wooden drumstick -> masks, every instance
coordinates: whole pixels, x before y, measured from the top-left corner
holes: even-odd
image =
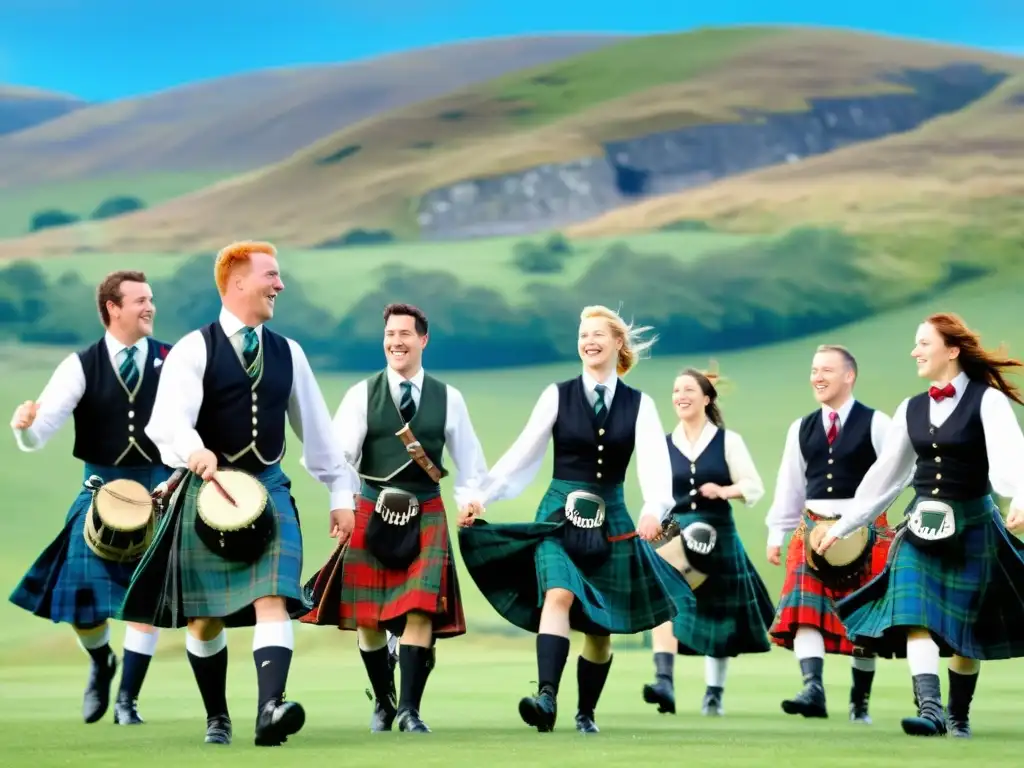
[[[237,509],[238,505],[236,501],[217,479],[215,476],[211,476],[209,480],[223,497]]]

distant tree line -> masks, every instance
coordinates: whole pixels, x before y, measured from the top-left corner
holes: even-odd
[[[893,280],[877,263],[876,245],[831,229],[800,228],[783,235],[684,262],[668,254],[639,252],[624,244],[610,245],[573,284],[530,283],[522,300],[511,304],[501,291],[460,281],[457,275],[443,269],[415,270],[384,263],[379,278],[341,319],[309,301],[302,285],[292,279],[278,306],[275,329],[300,341],[322,369],[365,371],[381,366],[382,308],[392,300],[421,305],[431,319],[430,366],[441,369],[488,368],[546,363],[575,358],[579,309],[598,302],[623,309],[625,316],[655,327],[660,335],[657,354],[689,354],[752,347],[826,330],[929,295],[952,284],[986,274],[1003,254],[972,243],[970,260],[954,245],[941,254],[928,247],[929,266],[915,282],[906,278],[908,265],[892,268],[898,257],[887,252],[885,264],[902,277]],[[100,335],[93,286],[72,272],[51,281],[35,263],[22,262],[0,269],[0,337],[34,343],[85,344]],[[172,276],[151,280],[158,305],[157,336],[170,342],[216,317],[220,301],[211,279],[212,253],[187,260]],[[557,235],[545,242],[514,248],[513,258],[524,271],[541,274],[553,270],[536,264],[574,258],[571,246]],[[908,258],[921,258],[912,248]]]
[[[146,207],[145,203],[137,197],[126,195],[118,195],[107,198],[100,203],[87,218],[91,220],[102,220],[117,217]],[[38,211],[32,216],[29,225],[29,231],[34,232],[48,228],[65,226],[79,222],[83,217],[65,210],[57,208],[50,208]]]

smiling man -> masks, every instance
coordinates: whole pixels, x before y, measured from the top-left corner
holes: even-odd
[[[871,535],[854,568],[832,574],[823,563],[813,568],[807,558],[806,538],[814,527],[831,525],[850,504],[860,482],[879,454],[892,420],[888,416],[856,401],[852,395],[858,371],[856,360],[845,347],[824,344],[817,349],[812,362],[810,384],[820,407],[790,425],[778,474],[773,503],[766,520],[769,530],[767,557],[770,563],[780,565],[782,544],[786,534],[794,529],[786,560],[786,578],[770,634],[774,643],[793,651],[799,660],[805,687],[793,698],[782,702],[783,712],[810,717],[828,717],[822,677],[825,653],[853,656],[849,714],[851,721],[869,723],[868,703],[875,671],[875,658],[854,651],[833,604],[867,582],[883,568],[891,540],[884,506],[872,526]]]
[[[429,339],[427,316],[416,306],[395,303],[384,308],[384,347],[386,369],[354,385],[344,396],[334,420],[336,436],[347,460],[357,468],[364,481],[356,508],[355,528],[347,550],[340,546],[309,584],[316,608],[301,621],[357,632],[357,641],[375,698],[370,731],[390,731],[396,719],[400,732],[430,732],[420,715],[420,703],[434,660],[434,639],[463,635],[466,628],[439,479],[448,474],[442,463],[442,452],[447,447],[458,474],[453,494],[462,514],[479,514],[479,489],[487,474],[485,458],[460,391],[424,372],[421,357]],[[398,662],[401,674],[401,694],[395,701],[394,660],[387,643],[386,631],[402,636]]]
[[[26,401],[17,408],[11,423],[19,449],[29,452],[41,449],[71,416],[76,430],[72,454],[84,464],[84,481],[97,476],[103,484],[118,480],[134,480],[150,491],[167,478],[172,470],[160,463],[158,450],[142,431],[151,411],[169,345],[151,339],[155,310],[152,291],[143,272],[117,271],[107,276],[97,289],[97,306],[106,333],[98,342],[65,358],[56,369],[37,401]],[[105,559],[106,548],[89,546],[84,534],[94,494],[83,483],[69,511],[60,534],[37,559],[9,599],[16,605],[51,622],[70,624],[91,660],[91,672],[83,700],[83,718],[87,724],[98,721],[108,710],[110,686],[118,664],[110,645],[109,619],[116,615],[135,564]],[[125,725],[142,724],[135,704],[157,643],[157,631],[146,623],[133,623],[125,629],[123,672],[114,710],[114,723]]]
[[[293,653],[293,620],[310,610],[302,592],[302,535],[289,479],[280,466],[285,451],[287,423],[303,443],[303,465],[330,493],[330,530],[344,541],[351,533],[358,478],[337,448],[327,407],[302,348],[294,341],[271,331],[265,324],[274,317],[276,298],[284,289],[274,248],[270,243],[242,242],[227,246],[217,256],[214,272],[223,307],[217,320],[185,336],[168,356],[147,432],[170,467],[187,467],[190,472],[173,498],[149,551],[134,574],[121,611],[124,617],[148,620],[159,627],[188,625],[186,649],[207,713],[206,743],[229,744],[233,735],[226,698],[227,648],[225,627],[254,626],[252,650],[258,685],[255,745],[278,746],[303,726],[306,717],[301,704],[284,698]],[[257,542],[245,534],[254,527],[269,534]],[[236,489],[229,495],[222,486],[229,483]]]

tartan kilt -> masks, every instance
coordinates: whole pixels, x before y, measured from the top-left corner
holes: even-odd
[[[302,559],[302,538],[297,508],[290,493],[291,481],[277,463],[255,476],[268,491],[268,503],[275,520],[276,533],[261,557],[253,564],[231,562],[212,551],[198,538],[195,528],[197,498],[202,481],[198,475],[188,473],[175,492],[149,549],[136,569],[126,593],[119,617],[164,628],[179,628],[193,618],[218,618],[228,627],[255,626],[256,618],[253,602],[262,597],[284,597],[289,617],[296,619],[308,612],[312,606],[303,598],[301,579]]]
[[[444,504],[440,496],[420,497],[420,553],[405,570],[388,569],[366,549],[366,527],[375,511],[376,493],[364,485],[355,510],[355,527],[349,542],[333,552],[326,564],[307,581],[303,592],[314,609],[299,620],[303,623],[324,626],[335,626],[341,630],[354,630],[358,627],[390,631],[397,636],[402,634],[408,613],[414,611],[432,616],[434,638],[448,638],[466,634],[466,622],[457,577]]]
[[[697,610],[678,614],[672,621],[673,633],[678,642],[678,654],[710,656],[716,658],[736,657],[742,654],[765,653],[771,649],[768,631],[773,619],[775,608],[766,586],[746,553],[731,515],[708,515],[694,512],[672,514],[682,529],[696,521],[706,522],[716,527],[715,571],[694,591]]]
[[[116,563],[102,559],[89,548],[84,538],[85,521],[91,509],[93,493],[82,487],[68,510],[62,530],[38,557],[9,597],[11,602],[38,617],[83,628],[98,625],[116,615],[137,563]],[[161,464],[132,467],[106,467],[86,463],[84,467],[83,482],[95,474],[107,482],[119,479],[129,479],[140,483],[151,491],[170,476],[171,470]]]
[[[588,635],[632,634],[653,628],[673,619],[679,612],[692,612],[697,604],[692,591],[680,574],[658,555],[649,543],[637,537],[612,542],[610,556],[598,566],[583,570],[572,561],[557,537],[562,526],[568,524],[562,514],[568,493],[578,489],[598,494],[605,500],[608,536],[619,536],[636,531],[626,507],[622,485],[605,486],[554,479],[542,499],[533,523],[494,524],[478,519],[473,525],[459,530],[460,549],[466,569],[491,606],[511,624],[536,634],[546,591],[558,588],[567,590],[575,596],[570,612],[570,628]]]
[[[864,587],[838,603],[837,609],[853,641],[885,659],[906,657],[906,632],[912,628],[928,629],[944,657],[956,655],[979,660],[999,660],[1024,657],[1024,544],[1006,530],[998,509],[990,496],[968,502],[949,502],[957,511],[957,526],[961,529],[958,553],[946,556],[917,546],[901,528],[893,544],[891,556],[884,570]],[[968,521],[961,524],[961,510]]]
[[[803,521],[791,537],[786,560],[787,573],[773,623],[769,632],[772,642],[777,645],[792,650],[796,631],[801,626],[813,627],[822,634],[826,654],[862,656],[862,650],[848,638],[847,630],[836,611],[835,603],[860,588],[883,570],[892,542],[892,532],[888,525],[887,512],[882,512],[872,524],[877,535],[861,576],[848,586],[838,589],[827,586],[807,564],[803,538],[809,521],[813,522],[825,519],[806,510]]]

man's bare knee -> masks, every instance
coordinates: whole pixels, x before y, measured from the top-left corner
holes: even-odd
[[[253,604],[256,615],[257,622],[265,622],[288,621],[291,619],[287,613],[286,604],[284,598],[277,596],[267,596],[256,599]]]
[[[195,638],[201,641],[205,642],[215,639],[224,629],[223,621],[217,618],[194,618],[188,620],[188,632]]]
[[[385,631],[376,629],[371,629],[363,627],[357,627],[357,642],[360,649],[367,652],[373,652],[385,647],[387,644],[387,639]]]
[[[560,588],[555,588],[545,591],[544,602],[545,607],[567,611],[571,608],[575,597],[571,591]]]

